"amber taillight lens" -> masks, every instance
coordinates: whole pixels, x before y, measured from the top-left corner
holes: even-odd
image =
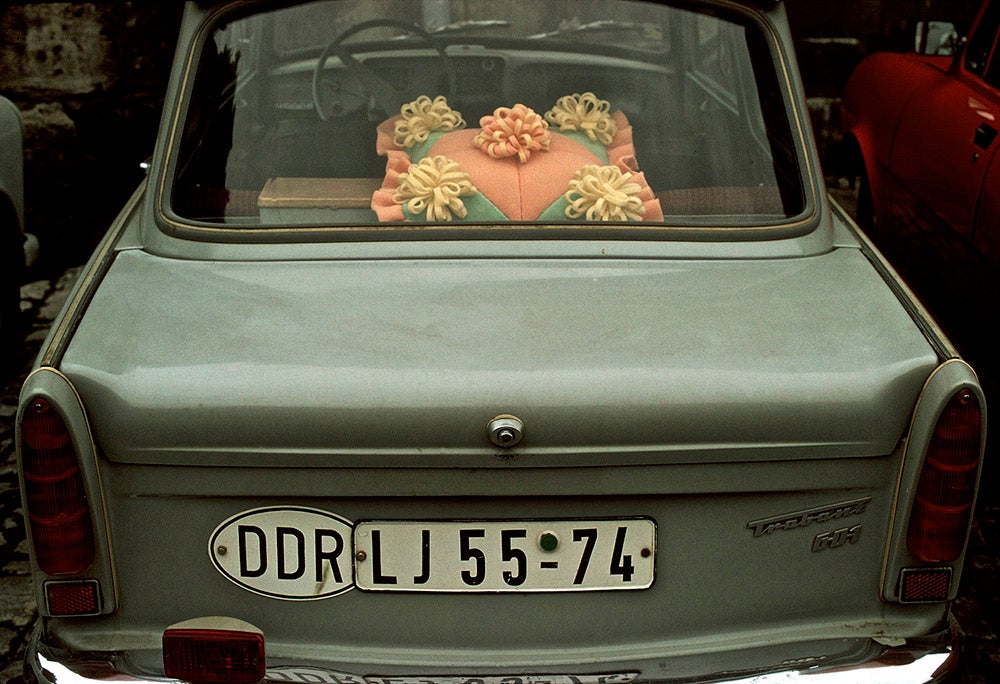
[[[71,436],[61,415],[47,399],[39,397],[30,401],[23,414],[21,425],[21,466],[25,487],[24,493],[34,552],[39,568],[47,574],[55,576],[77,574],[87,569],[94,559],[95,549],[90,510],[78,457]]]
[[[962,553],[974,503],[979,466],[982,431],[982,413],[979,399],[970,389],[963,389],[954,395],[942,410],[930,441],[921,473],[909,522],[907,544],[912,555],[924,563],[946,563],[956,560]]]

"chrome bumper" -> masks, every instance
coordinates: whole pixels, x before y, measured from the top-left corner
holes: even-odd
[[[957,673],[960,649],[957,624],[952,622],[949,630],[898,646],[881,646],[872,642],[872,658],[848,667],[828,668],[785,669],[772,672],[742,673],[737,675],[720,673],[699,678],[649,680],[639,677],[628,682],[637,684],[648,681],[720,684],[926,684],[941,684]],[[29,644],[25,659],[24,674],[26,682],[44,684],[103,684],[108,681],[153,683],[175,681],[160,677],[136,674],[124,654],[76,654],[49,647],[40,639],[40,630],[36,629]],[[383,676],[373,677],[352,675],[337,671],[286,665],[268,670],[268,676],[262,681],[287,684],[398,684],[416,680],[415,677]],[[450,676],[446,677],[419,677],[423,683],[459,684],[466,678]],[[503,677],[506,682],[518,681],[517,677]],[[622,684],[627,680],[611,679]],[[483,678],[469,678],[479,682]],[[544,677],[531,677],[540,680]]]

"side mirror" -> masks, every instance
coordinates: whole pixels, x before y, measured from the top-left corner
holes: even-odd
[[[935,21],[921,22],[917,24],[915,39],[915,49],[918,54],[942,56],[955,56],[958,52],[961,40],[955,25],[951,22]]]

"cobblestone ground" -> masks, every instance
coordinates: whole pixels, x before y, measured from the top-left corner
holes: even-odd
[[[0,684],[14,684],[20,680],[23,647],[37,615],[31,583],[13,450],[13,424],[19,388],[53,320],[79,273],[79,269],[71,269],[58,279],[37,281],[22,287],[22,309],[28,319],[32,321],[21,361],[22,372],[5,384],[0,401]],[[1000,682],[1000,642],[996,636],[1000,625],[1000,557],[1000,465],[995,458],[987,463],[959,600],[955,604],[954,611],[963,627],[965,649],[960,684],[995,684]]]
[[[983,484],[991,490],[981,495],[959,596],[953,609],[964,631],[964,658],[962,684],[995,684],[1000,681],[1000,644],[997,634],[1000,629],[1000,560],[997,555],[1000,548],[1000,498],[995,488],[990,486],[999,480],[995,475]],[[996,471],[1000,465],[994,459],[992,471]]]

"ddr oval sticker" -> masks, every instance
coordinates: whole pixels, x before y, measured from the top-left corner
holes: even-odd
[[[314,600],[332,597],[353,587],[353,566],[351,551],[353,529],[349,520],[321,510],[301,507],[268,507],[243,512],[226,520],[216,528],[210,538],[209,555],[218,571],[240,587],[261,595],[284,600]]]

